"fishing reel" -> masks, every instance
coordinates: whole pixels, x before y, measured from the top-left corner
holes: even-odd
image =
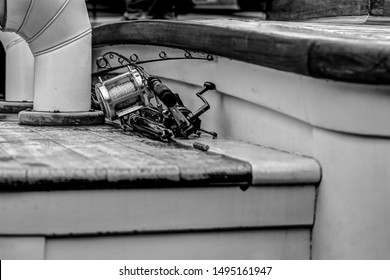
[[[119,119],[121,126],[124,130],[131,129],[152,138],[164,141],[169,141],[174,137],[182,137],[187,138],[193,135],[198,135],[202,132],[210,134],[214,137],[218,137],[216,133],[207,131],[201,128],[201,120],[198,118],[211,107],[206,99],[202,96],[206,91],[215,89],[215,85],[210,82],[206,82],[201,90],[195,94],[202,100],[203,105],[198,109],[194,113],[185,106],[178,93],[174,93],[155,76],[151,76],[141,67],[135,64],[128,64],[124,73],[105,79],[98,77],[99,81],[95,86],[95,93],[101,108],[107,119],[112,121]]]
[[[104,81],[99,77],[99,82],[95,86],[95,92],[99,101],[101,108],[107,119],[112,121],[118,118],[120,118],[147,106],[151,98],[151,96],[147,94],[146,88],[140,72],[135,69],[128,67],[128,71],[124,73]]]

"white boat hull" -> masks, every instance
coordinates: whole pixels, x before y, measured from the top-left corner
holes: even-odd
[[[323,178],[319,190],[316,213],[316,218],[312,240],[312,258],[317,259],[384,259],[390,258],[390,228],[388,207],[390,178],[388,160],[390,152],[390,128],[386,120],[390,119],[390,103],[389,86],[365,85],[319,79],[272,69],[223,57],[214,56],[212,61],[202,60],[169,60],[150,63],[142,65],[147,71],[164,79],[166,83],[173,91],[178,92],[187,106],[193,110],[200,106],[194,92],[207,80],[216,84],[217,92],[209,92],[205,94],[212,108],[202,117],[204,127],[215,131],[223,137],[239,139],[278,149],[313,157],[319,161],[323,169]],[[170,58],[184,56],[185,50],[147,45],[116,45],[96,47],[93,52],[95,58],[109,50],[118,52],[128,57],[136,54],[140,60],[158,59],[159,53],[163,51]],[[194,52],[194,56],[202,54]]]

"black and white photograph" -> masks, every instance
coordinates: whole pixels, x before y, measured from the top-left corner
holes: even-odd
[[[0,0],[0,260],[7,260],[287,260],[311,261],[318,260],[390,260],[390,0]],[[231,276],[243,272],[243,268],[216,267],[207,271],[214,276]],[[245,272],[264,277],[273,273],[264,261],[257,266],[247,266]],[[136,271],[128,264],[117,269],[118,275],[135,275]]]

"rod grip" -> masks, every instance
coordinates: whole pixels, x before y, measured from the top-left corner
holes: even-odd
[[[168,107],[172,107],[176,105],[177,101],[177,99],[174,93],[157,78],[157,77],[152,76],[150,77],[149,77],[147,82],[149,87],[164,104]]]

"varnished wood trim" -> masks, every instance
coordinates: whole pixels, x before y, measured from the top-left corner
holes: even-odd
[[[362,42],[322,42],[320,41],[313,44],[310,54],[310,66],[311,72],[314,77],[331,79],[357,83],[361,82],[373,84],[390,84],[390,48],[377,44],[365,44]]]
[[[370,3],[370,14],[374,16],[386,16],[386,17],[390,16],[390,0],[371,0]]]
[[[281,20],[298,21],[316,18],[347,16],[358,16],[367,15],[383,17],[384,16],[390,16],[390,0],[313,0],[309,1],[305,0],[259,0],[265,3],[263,11],[266,13],[266,18],[270,20]]]
[[[304,20],[312,18],[316,18],[336,16],[353,16],[368,15],[369,11],[369,0],[309,0],[311,1],[303,0],[267,0],[266,11],[266,18],[272,20]]]
[[[220,25],[218,21],[201,22],[155,21],[119,22],[95,27],[93,30],[93,46],[119,44],[135,44],[154,45],[195,50],[205,52],[238,60],[281,70],[294,72],[308,75],[307,63],[307,54],[311,43],[307,40],[292,40],[278,33],[264,32],[254,23],[229,20],[225,20]]]
[[[357,83],[376,84],[390,84],[389,66],[386,59],[390,56],[390,46],[387,40],[385,29],[373,29],[365,25],[353,26],[347,26],[352,30],[344,30],[336,24],[331,25],[323,24],[317,25],[313,24],[280,22],[248,22],[233,20],[208,20],[203,21],[184,22],[176,21],[145,21],[112,23],[95,27],[93,31],[93,46],[98,47],[102,45],[137,44],[162,46],[196,50],[271,68],[319,78]]]

